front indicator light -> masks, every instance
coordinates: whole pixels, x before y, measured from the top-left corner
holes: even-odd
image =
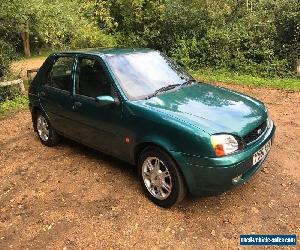
[[[239,145],[238,142],[235,137],[229,134],[217,134],[211,136],[211,140],[212,146],[217,157],[228,155],[238,150],[239,149]]]

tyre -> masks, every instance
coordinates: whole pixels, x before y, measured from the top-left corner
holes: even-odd
[[[177,204],[181,202],[186,195],[187,191],[186,185],[183,177],[176,164],[172,158],[168,154],[162,150],[156,147],[149,147],[143,150],[139,158],[138,166],[139,170],[139,175],[142,185],[144,191],[150,200],[159,206],[167,208]]]
[[[60,137],[52,127],[47,117],[41,112],[37,112],[36,116],[34,117],[36,118],[35,123],[36,129],[35,129],[40,140],[42,144],[50,147],[55,146],[59,143],[60,139]]]

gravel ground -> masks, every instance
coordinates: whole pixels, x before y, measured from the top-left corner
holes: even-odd
[[[29,111],[23,111],[13,116],[0,120],[0,249],[12,248],[17,249],[80,249],[84,248],[125,249],[130,247],[140,249],[239,249],[239,235],[255,233],[264,234],[299,234],[300,230],[300,196],[300,92],[290,92],[271,89],[256,89],[231,85],[226,86],[255,97],[265,102],[277,126],[277,133],[272,149],[263,169],[244,185],[219,196],[185,199],[179,206],[169,209],[162,209],[149,202],[142,192],[134,167],[98,152],[65,139],[59,146],[52,148],[42,146],[32,131]]]

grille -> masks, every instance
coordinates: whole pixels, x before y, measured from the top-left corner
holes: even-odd
[[[249,133],[243,138],[246,144],[248,144],[255,140],[262,134],[263,134],[267,127],[267,121],[264,122],[252,131]]]

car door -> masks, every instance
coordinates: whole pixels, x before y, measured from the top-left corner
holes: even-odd
[[[46,82],[42,85],[41,85],[39,94],[40,98],[41,105],[49,119],[52,126],[59,132],[70,137],[74,138],[74,135],[76,135],[76,127],[74,123],[73,116],[74,115],[72,90],[74,80],[75,60],[75,56],[69,55],[63,55],[61,56],[57,56],[49,70],[45,79]]]
[[[79,56],[77,61],[74,97],[74,104],[76,117],[80,130],[81,141],[86,144],[113,155],[120,157],[126,149],[124,131],[122,127],[123,120],[122,113],[122,106],[120,102],[116,91],[112,84],[112,81],[104,65],[103,61],[99,58],[91,56]],[[111,96],[115,99],[115,103],[113,105],[103,106],[96,102],[96,96]]]

